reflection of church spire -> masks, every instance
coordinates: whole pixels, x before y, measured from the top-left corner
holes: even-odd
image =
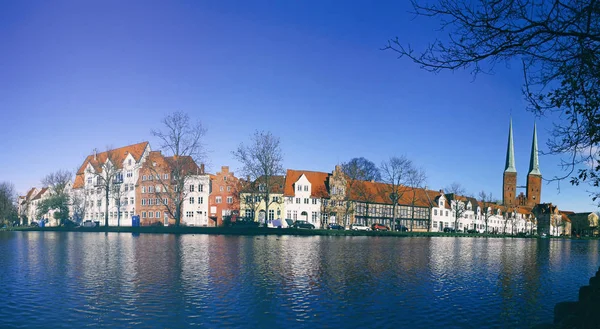
[[[512,117],[510,120],[509,128],[509,132],[508,143],[506,159],[505,172],[516,172],[514,154],[513,136],[512,121]],[[536,145],[536,149],[537,151],[537,147]],[[536,154],[536,158],[537,160],[537,156]]]
[[[537,139],[537,131],[535,123],[534,124],[533,139],[532,143],[531,156],[530,158],[529,175],[537,175],[541,176],[541,172],[539,170],[538,150]]]

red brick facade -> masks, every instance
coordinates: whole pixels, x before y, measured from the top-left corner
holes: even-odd
[[[239,212],[239,201],[238,197],[239,185],[239,180],[235,177],[233,172],[230,172],[228,166],[222,166],[221,171],[211,176],[211,186],[209,200],[209,226],[223,226],[223,220],[235,220],[235,218]]]

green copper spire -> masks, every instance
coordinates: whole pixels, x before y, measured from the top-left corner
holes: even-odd
[[[533,137],[531,153],[529,170],[529,174],[532,175],[540,175],[541,177],[541,173],[539,170],[538,150],[537,139],[537,133],[536,124],[534,123]]]
[[[510,119],[509,130],[508,145],[507,150],[506,161],[505,172],[516,172],[514,154],[513,136],[512,123],[512,118]]]

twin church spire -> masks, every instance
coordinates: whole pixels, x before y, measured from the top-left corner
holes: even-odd
[[[525,206],[532,207],[540,203],[541,193],[541,181],[542,175],[539,168],[539,164],[537,138],[537,129],[535,123],[534,124],[532,143],[530,158],[529,170],[527,178],[526,195],[521,194],[519,195],[516,194],[517,182],[517,174],[515,162],[512,117],[509,124],[509,132],[505,167],[503,181],[503,203],[508,206]]]

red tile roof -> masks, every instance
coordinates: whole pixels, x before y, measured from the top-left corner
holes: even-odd
[[[41,189],[39,193],[37,193],[35,197],[31,200],[37,200],[41,198],[42,196],[48,189],[49,188],[45,187]]]
[[[79,169],[76,174],[75,181],[72,188],[80,188],[84,186],[83,176],[88,163],[92,165],[97,172],[102,172],[101,164],[104,164],[109,156],[117,168],[121,168],[124,161],[128,154],[131,154],[136,161],[140,160],[149,143],[147,141],[118,148],[99,153],[88,155]]]
[[[329,196],[327,186],[329,174],[324,172],[320,172],[301,170],[296,170],[288,169],[285,178],[284,192],[284,196],[295,196],[294,185],[302,175],[305,175],[307,179],[311,184],[311,197],[318,198],[328,198]]]

